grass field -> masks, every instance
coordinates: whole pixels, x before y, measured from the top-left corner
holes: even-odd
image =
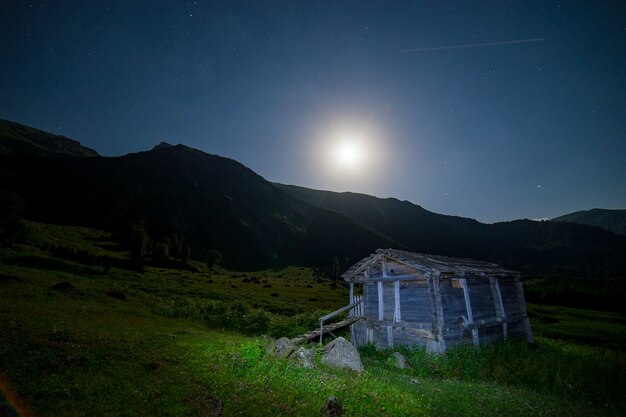
[[[528,305],[537,342],[533,345],[512,342],[480,348],[463,347],[441,356],[403,350],[413,369],[398,371],[385,363],[390,351],[361,350],[366,370],[363,375],[322,367],[311,370],[294,367],[290,362],[265,356],[268,336],[250,335],[249,326],[265,322],[267,332],[277,335],[291,326],[305,327],[322,312],[347,304],[347,291],[342,288],[332,290],[327,281],[317,279],[311,269],[298,267],[241,273],[218,269],[214,274],[148,267],[144,274],[112,266],[105,275],[103,268],[53,256],[45,249],[52,242],[103,256],[128,258],[105,231],[29,223],[31,240],[27,244],[0,251],[0,383],[7,400],[23,415],[79,416],[84,415],[172,415],[191,416],[210,415],[221,401],[224,415],[289,415],[318,416],[326,398],[332,394],[341,398],[348,416],[485,415],[626,415],[626,353],[626,318],[621,314],[542,305]]]

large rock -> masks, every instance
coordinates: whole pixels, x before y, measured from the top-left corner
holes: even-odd
[[[321,362],[327,365],[335,367],[351,369],[357,372],[361,372],[364,370],[362,362],[358,351],[350,342],[346,341],[343,337],[339,337],[330,343],[325,347],[321,357]]]
[[[294,343],[288,338],[284,337],[271,342],[268,348],[268,353],[272,356],[282,358],[287,357],[294,351],[295,347]]]
[[[406,359],[403,354],[399,352],[395,352],[388,358],[387,363],[399,369],[406,369],[410,368]]]
[[[316,353],[314,349],[307,349],[303,347],[299,347],[296,351],[292,353],[290,357],[298,366],[306,368],[311,369],[315,367],[315,361]]]

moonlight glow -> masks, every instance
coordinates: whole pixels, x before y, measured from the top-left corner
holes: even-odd
[[[314,122],[310,135],[307,152],[310,156],[310,174],[319,188],[327,189],[335,191],[346,191],[372,193],[380,183],[381,178],[389,178],[395,167],[388,166],[389,158],[389,149],[393,149],[389,137],[382,121],[370,112],[361,115],[343,114],[336,110],[337,115],[333,119]],[[385,169],[385,176],[381,175],[381,169]]]
[[[364,162],[365,152],[362,145],[358,141],[351,139],[340,141],[334,152],[334,158],[337,165],[341,168],[356,169]]]

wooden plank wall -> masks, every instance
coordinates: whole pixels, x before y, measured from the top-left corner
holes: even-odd
[[[501,325],[497,323],[497,325],[486,327],[480,328],[478,329],[480,341],[481,344],[489,343],[498,341],[503,339],[503,329]]]
[[[377,284],[374,282],[364,284],[363,288],[364,292],[365,308],[364,315],[369,318],[378,317],[378,297]]]
[[[427,281],[423,281],[404,281],[400,283],[400,306],[402,321],[405,322],[433,322],[433,312],[431,311]]]
[[[358,346],[371,342],[380,347],[391,347],[395,345],[420,346],[432,351],[443,351],[460,344],[475,343],[490,343],[504,338],[503,327],[500,321],[499,302],[494,291],[494,283],[487,276],[451,277],[433,277],[433,287],[430,292],[439,287],[439,294],[430,293],[428,280],[413,280],[401,281],[399,285],[401,322],[395,322],[396,312],[396,294],[394,281],[383,282],[380,287],[377,282],[364,283],[365,318],[353,325],[352,330],[353,342]],[[520,291],[515,278],[497,278],[504,310],[507,319],[521,319],[507,324],[507,336],[525,338],[532,341],[532,334],[526,319],[522,318],[525,312],[525,306],[520,305]],[[444,326],[438,328],[436,308],[438,308],[434,299],[440,300]],[[379,320],[379,295],[377,290],[382,287],[383,321]],[[463,277],[466,281],[468,298],[471,302],[466,303],[462,282]],[[473,323],[468,322],[469,316],[467,310],[468,303],[471,307]],[[438,279],[438,286],[434,286],[434,279]],[[441,329],[442,339],[437,338]]]
[[[490,282],[487,277],[481,277],[479,278],[467,278],[467,283],[472,306],[473,317],[475,322],[479,322],[481,320],[491,320],[497,317],[495,308],[495,304],[492,290]]]
[[[383,317],[384,321],[393,322],[394,318],[395,310],[395,299],[393,283],[389,282],[385,282],[383,285]]]
[[[511,317],[523,313],[523,309],[520,305],[520,301],[518,295],[518,291],[515,280],[512,278],[500,278],[499,283],[505,312],[507,317]]]
[[[524,319],[520,319],[520,320],[513,322],[508,323],[508,337],[510,338],[527,340],[527,329],[526,324]]]
[[[443,308],[445,327],[455,327],[463,324],[462,316],[466,316],[467,314],[463,290],[460,286],[455,288],[452,285],[451,279],[447,277],[442,277],[439,284],[442,306]]]
[[[352,326],[352,341],[355,346],[361,346],[370,342],[374,343],[377,347],[382,348],[392,347],[396,345],[405,345],[411,347],[417,346],[426,348],[428,351],[439,352],[438,342],[430,330],[416,331],[409,328],[390,326],[386,323],[375,320],[362,319]],[[391,340],[389,337],[391,333]]]

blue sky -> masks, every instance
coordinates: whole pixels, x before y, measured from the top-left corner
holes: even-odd
[[[203,1],[97,2],[67,1],[42,2],[4,1],[0,6],[0,117],[76,139],[110,157],[149,149],[161,141],[181,143],[240,161],[269,180],[315,188],[359,192],[408,200],[436,212],[471,217],[488,222],[526,218],[552,217],[585,208],[626,208],[626,19],[626,6],[621,2],[486,1],[476,2],[417,1],[413,2],[207,2]],[[357,137],[366,156],[355,171],[335,166],[327,150],[345,134]],[[533,39],[540,41],[443,49],[436,48]],[[405,49],[435,49],[409,52]]]

